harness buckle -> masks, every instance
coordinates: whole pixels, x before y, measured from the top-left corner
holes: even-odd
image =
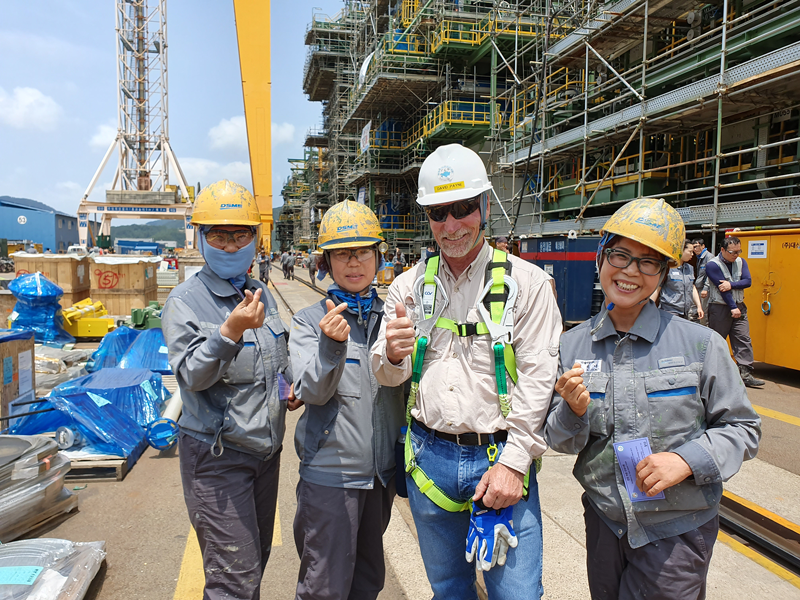
[[[425,289],[425,276],[421,275],[415,282],[412,289],[415,303],[414,320],[414,326],[417,333],[417,337],[430,337],[433,330],[438,319],[442,314],[449,303],[449,299],[445,291],[442,283],[438,276],[434,276],[433,288],[432,293],[436,295],[431,299],[432,305],[431,316],[426,318],[424,304],[426,290]]]
[[[478,309],[492,339],[493,343],[502,343],[504,346],[512,343],[514,327],[514,306],[516,298],[518,294],[518,285],[515,280],[508,275],[504,275],[504,284],[508,289],[508,297],[503,308],[503,313],[499,323],[495,323],[492,319],[489,311],[485,306],[483,301],[490,292],[493,285],[493,281],[488,281],[481,294],[478,299]]]

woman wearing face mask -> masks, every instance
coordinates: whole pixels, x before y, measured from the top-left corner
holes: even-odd
[[[262,575],[270,553],[278,490],[279,458],[283,439],[286,404],[279,397],[279,377],[291,382],[285,335],[276,304],[266,285],[246,276],[253,259],[260,220],[254,198],[245,187],[223,180],[204,188],[195,201],[191,222],[197,232],[197,245],[207,264],[200,271],[172,291],[162,311],[162,326],[169,353],[170,364],[176,376],[184,407],[180,421],[179,454],[185,502],[201,548],[205,577],[204,599],[233,598],[258,600]]]
[[[715,331],[657,309],[650,297],[663,280],[669,261],[679,262],[684,247],[685,229],[679,213],[662,199],[640,199],[625,204],[605,223],[597,254],[597,266],[605,298],[603,312],[561,336],[559,375],[545,427],[545,437],[550,447],[560,452],[578,454],[573,472],[585,491],[583,496],[589,586],[593,600],[675,599],[705,599],[706,578],[719,526],[718,513],[723,483],[737,473],[743,462],[756,456],[760,437],[760,419],[753,410],[725,341]]]
[[[294,523],[295,542],[301,559],[296,598],[301,600],[318,599],[376,599],[385,582],[382,536],[389,522],[394,494],[394,445],[403,424],[404,399],[402,387],[379,387],[370,368],[369,349],[377,338],[383,316],[383,303],[370,283],[383,265],[379,221],[365,205],[347,200],[329,209],[321,222],[318,241],[322,252],[319,269],[328,272],[334,280],[326,299],[294,314],[290,342],[297,398],[306,405],[296,428],[295,444],[300,460],[300,480],[297,487],[297,511]]]

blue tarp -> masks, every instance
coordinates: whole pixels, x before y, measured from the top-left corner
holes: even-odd
[[[113,404],[117,409],[133,419],[144,428],[151,422],[159,418],[165,401],[169,398],[170,394],[163,388],[161,375],[144,369],[105,368],[90,374],[59,385],[52,392],[52,396],[70,396],[90,392],[102,397]]]
[[[129,457],[144,441],[144,432],[135,421],[117,409],[112,403],[100,396],[92,393],[84,393],[66,397],[53,396],[39,403],[30,405],[30,411],[54,407],[53,411],[28,416],[18,419],[9,432],[15,435],[35,435],[55,431],[60,427],[70,427],[78,430],[86,442],[87,446],[99,453]]]
[[[140,333],[128,349],[120,361],[119,366],[124,369],[148,369],[155,372],[165,374],[173,374],[168,361],[168,351],[161,328],[151,328]]]
[[[86,369],[89,373],[105,368],[118,366],[120,360],[130,346],[139,334],[139,331],[123,326],[109,333],[104,337],[97,350],[92,354],[91,359],[86,365]]]
[[[63,319],[59,300],[63,295],[63,290],[38,272],[33,274],[17,276],[9,285],[9,289],[17,299],[14,318],[10,327],[14,330],[33,330],[37,342],[60,346],[69,343],[75,342],[75,338],[63,329]]]

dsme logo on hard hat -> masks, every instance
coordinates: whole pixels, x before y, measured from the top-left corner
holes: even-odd
[[[351,224],[349,225],[344,225],[337,228],[337,233],[350,230],[354,230],[358,229],[356,224]]]
[[[451,182],[453,177],[453,169],[449,166],[445,165],[445,166],[440,167],[437,173],[438,176],[441,180]]]
[[[240,203],[226,203],[220,205],[220,209],[222,210],[229,209],[242,208],[242,204]]]

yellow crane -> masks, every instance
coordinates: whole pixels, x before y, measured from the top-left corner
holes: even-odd
[[[272,251],[270,242],[273,224],[272,204],[271,136],[271,63],[270,0],[234,0],[234,5],[246,124],[253,190],[262,223],[260,248],[267,252]]]

